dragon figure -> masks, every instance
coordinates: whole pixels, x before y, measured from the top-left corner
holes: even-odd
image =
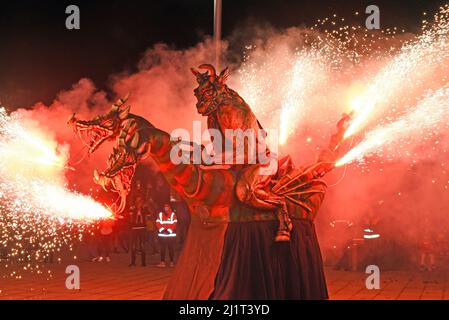
[[[134,148],[136,153],[140,155],[148,152],[143,145],[141,149],[137,148],[140,137],[143,133],[141,128],[155,128],[152,124],[140,116],[136,115],[130,113],[130,106],[124,105],[128,99],[129,95],[125,97],[117,100],[112,106],[109,112],[106,114],[87,121],[79,120],[74,113],[68,120],[68,125],[72,127],[87,149],[87,154],[90,154],[97,150],[102,143],[109,140],[116,140],[116,147],[114,147],[114,151],[108,159],[109,164],[112,160],[112,156],[117,154],[116,148]],[[115,190],[119,190],[121,202],[118,207],[114,207],[115,212],[120,212],[124,209],[126,204],[125,200],[131,186],[131,179],[127,179],[133,175],[123,174],[126,170],[116,174],[116,178],[108,180]],[[94,172],[94,179],[97,183],[100,176],[96,169]],[[128,163],[130,159],[127,159],[124,163]],[[107,184],[103,186],[107,190]]]
[[[116,144],[107,161],[107,167],[102,173],[94,172],[94,180],[104,188],[119,193],[122,199],[116,212],[122,211],[125,206],[125,196],[129,192],[132,180],[137,164],[148,157],[152,158],[167,181],[185,200],[191,212],[192,220],[185,247],[177,264],[184,267],[177,268],[165,293],[165,298],[178,298],[207,299],[214,293],[214,298],[223,297],[218,292],[215,277],[221,270],[225,244],[226,230],[237,223],[255,221],[278,221],[276,240],[282,242],[289,240],[292,227],[292,219],[303,219],[313,221],[326,191],[326,185],[321,178],[324,174],[333,169],[349,118],[346,114],[337,125],[337,133],[332,136],[330,146],[321,153],[317,163],[304,168],[295,168],[289,157],[280,159],[277,172],[269,175],[259,173],[267,164],[262,163],[246,164],[229,168],[199,165],[188,161],[182,161],[176,164],[170,158],[171,150],[179,142],[173,140],[168,133],[155,127],[145,119],[130,113],[130,107],[125,105],[126,98],[115,103],[109,113],[88,121],[79,120],[73,115],[69,122],[76,133],[82,137],[90,152],[94,152],[103,141],[116,138]],[[195,95],[198,99],[197,108],[200,113],[208,117],[208,125],[223,132],[227,129],[261,129],[260,124],[250,108],[238,94],[226,86],[225,82],[229,75],[228,69],[223,70],[218,77],[211,65],[201,65],[200,69],[207,69],[205,74],[192,69],[200,86],[195,89]]]

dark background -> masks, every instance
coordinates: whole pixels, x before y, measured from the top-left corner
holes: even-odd
[[[17,1],[1,1],[0,6],[0,101],[12,108],[29,106],[38,101],[50,103],[58,91],[68,88],[82,77],[92,78],[99,88],[107,88],[109,75],[128,69],[132,71],[145,49],[158,42],[164,42],[179,50],[194,45],[213,32],[213,0],[171,0],[145,1],[103,0],[41,1],[21,0]],[[299,0],[294,1],[282,0],[272,1],[250,0],[223,0],[223,37],[227,37],[237,28],[253,23],[281,28],[304,25],[309,27],[319,18],[327,17],[334,13],[346,17],[348,22],[362,24],[366,16],[363,12],[368,4],[375,4],[380,7],[382,29],[393,25],[413,32],[420,31],[423,10],[433,14],[446,0],[377,0],[373,1]],[[79,5],[81,13],[81,30],[66,30],[65,25],[65,8],[71,4]],[[355,11],[363,13],[357,17],[353,15]]]

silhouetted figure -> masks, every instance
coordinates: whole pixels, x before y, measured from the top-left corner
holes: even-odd
[[[137,252],[141,252],[141,265],[146,266],[145,240],[146,236],[146,226],[145,215],[142,198],[137,198],[135,207],[133,207],[130,213],[131,240],[130,246],[131,254],[131,262],[129,266],[136,266],[136,258]]]
[[[158,212],[154,203],[154,202],[150,196],[148,196],[147,201],[146,211],[147,215],[145,217],[146,223],[146,227],[148,246],[150,250],[151,254],[155,254],[159,253],[159,251],[157,247],[157,232],[156,221],[158,213]]]

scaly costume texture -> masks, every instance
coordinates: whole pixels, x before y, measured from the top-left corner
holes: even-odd
[[[144,119],[129,113],[130,109],[125,104],[126,98],[117,102],[108,114],[90,121],[82,121],[73,116],[69,123],[80,134],[91,151],[107,139],[116,139],[117,143],[107,162],[107,168],[102,173],[94,172],[94,180],[105,188],[118,192],[122,199],[117,211],[123,210],[125,197],[129,190],[137,163],[149,157],[153,159],[168,182],[185,200],[191,212],[191,224],[185,244],[173,275],[164,295],[167,299],[328,299],[321,255],[313,223],[326,191],[326,184],[320,178],[332,168],[338,152],[340,142],[349,117],[345,115],[338,125],[338,131],[332,138],[329,148],[321,154],[317,163],[304,168],[295,168],[288,157],[280,160],[277,171],[270,175],[260,175],[260,168],[266,165],[261,163],[225,166],[210,166],[188,163],[174,164],[170,158],[170,152],[177,142],[171,141],[168,133],[156,128]],[[223,131],[229,128],[262,128],[250,108],[238,94],[225,85],[228,74],[227,68],[217,76],[212,65],[202,65],[199,69],[206,69],[206,74],[194,70],[199,86],[195,91],[198,112],[208,117],[209,126]]]

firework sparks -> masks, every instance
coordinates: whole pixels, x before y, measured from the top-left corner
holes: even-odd
[[[294,130],[296,124],[301,116],[301,111],[306,108],[306,97],[313,93],[313,88],[324,81],[325,74],[323,73],[325,67],[320,62],[320,56],[313,51],[303,52],[298,53],[298,59],[294,63],[291,74],[291,77],[284,100],[281,107],[279,125],[280,129],[279,138],[279,142],[281,145],[285,144],[288,138]],[[313,78],[308,76],[312,74],[316,75]]]
[[[377,32],[369,32],[359,27],[340,25],[345,19],[335,16],[319,20],[312,29],[291,31],[302,43],[289,43],[283,40],[259,43],[259,47],[248,46],[249,53],[241,69],[241,91],[265,126],[279,128],[279,143],[283,144],[296,134],[304,134],[308,137],[307,144],[326,141],[328,132],[324,130],[324,123],[327,127],[334,121],[336,113],[344,112],[351,113],[352,120],[344,138],[355,136],[355,141],[361,141],[339,161],[338,165],[363,160],[370,155],[387,159],[409,159],[414,163],[419,160],[417,149],[424,149],[426,144],[438,149],[444,143],[434,146],[431,138],[442,134],[445,129],[443,122],[448,69],[449,53],[449,6],[445,5],[435,16],[432,23],[424,22],[422,33],[412,38],[410,34],[396,38],[397,27]],[[350,101],[343,101],[342,97],[347,96]],[[431,106],[432,101],[440,107]]]
[[[335,113],[348,111],[342,106],[340,109],[341,90],[346,90],[345,82],[352,79],[360,70],[355,67],[363,61],[371,60],[379,62],[381,54],[384,60],[400,43],[397,39],[393,43],[387,42],[394,39],[396,29],[378,32],[370,32],[366,28],[343,25],[346,19],[335,16],[320,20],[310,29],[299,28],[290,30],[276,38],[267,40],[261,39],[256,44],[247,46],[243,65],[240,69],[239,91],[252,107],[266,128],[279,128],[279,143],[284,144],[306,125],[313,124],[315,135],[323,133],[316,141],[325,140],[327,133],[316,128],[325,121],[330,126],[335,120]],[[387,54],[384,49],[387,44]]]
[[[377,126],[365,134],[365,138],[335,164],[339,166],[356,161],[364,162],[366,158],[375,155],[379,158],[390,160],[397,158],[415,163],[420,156],[416,151],[418,143],[421,149],[425,149],[427,145],[432,145],[431,151],[445,151],[444,143],[440,143],[440,139],[447,130],[449,113],[448,106],[449,100],[447,80],[444,67],[449,57],[449,6],[445,5],[435,16],[433,24],[425,24],[423,28],[423,34],[413,41],[405,45],[397,56],[381,70],[362,95],[357,96],[352,102],[352,109],[355,117],[345,134],[345,138],[351,136],[370,124],[372,119],[380,119]],[[413,98],[425,90],[430,90],[413,108],[408,105],[401,106],[398,101],[407,97]]]
[[[27,200],[31,205],[35,205],[36,209],[61,218],[82,219],[95,219],[108,217],[112,214],[104,207],[89,197],[68,190],[63,184],[64,174],[67,158],[67,150],[59,150],[58,144],[36,129],[26,128],[21,124],[20,119],[7,116],[5,109],[0,109],[0,124],[1,128],[0,151],[1,156],[0,163],[1,180]]]
[[[408,158],[415,159],[418,155],[408,148],[412,139],[420,139],[429,143],[434,139],[438,139],[438,132],[445,132],[449,127],[449,85],[434,92],[428,93],[413,109],[396,121],[385,125],[381,125],[368,133],[362,142],[352,149],[336,163],[337,167],[357,160],[362,161],[364,157],[375,155],[387,154],[390,160],[394,158],[394,151],[403,160]]]
[[[419,90],[424,85],[427,89],[431,77],[441,68],[441,64],[449,57],[449,7],[445,6],[435,17],[434,24],[415,40],[405,44],[398,55],[393,58],[374,78],[368,85],[364,92],[353,100],[351,107],[354,115],[354,119],[345,134],[346,138],[356,133],[368,124],[371,118],[384,114],[389,107],[393,112],[397,111],[396,104],[401,96],[411,96],[410,94]]]
[[[111,212],[91,198],[68,189],[64,184],[64,172],[67,160],[67,148],[61,147],[52,139],[30,124],[24,125],[24,120],[13,116],[8,116],[4,108],[0,108],[0,152],[2,156],[0,160],[0,247],[8,252],[9,261],[6,267],[11,267],[14,263],[19,264],[24,271],[34,271],[42,273],[39,263],[60,251],[63,246],[67,246],[70,250],[74,242],[80,240],[84,231],[89,229],[90,224],[100,219],[111,217]],[[10,276],[20,277],[20,273],[16,270],[12,270]]]

